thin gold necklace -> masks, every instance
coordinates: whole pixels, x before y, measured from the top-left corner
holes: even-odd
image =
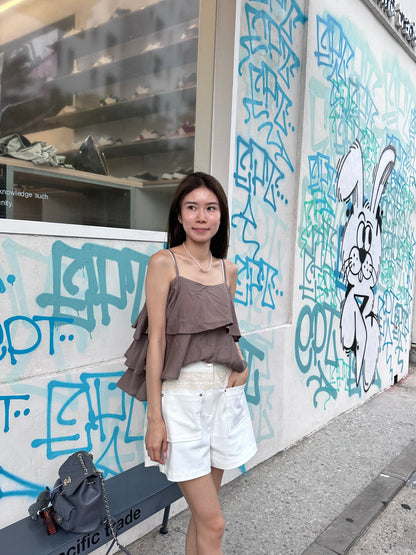
[[[213,258],[211,251],[210,252],[210,262],[208,268],[205,270],[203,269],[201,265],[192,255],[188,250],[185,245],[185,243],[182,244],[182,245],[184,249],[189,256],[193,261],[199,268],[202,272],[206,273],[209,272],[212,266]]]

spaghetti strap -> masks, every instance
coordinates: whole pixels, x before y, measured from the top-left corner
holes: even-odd
[[[220,259],[222,260],[222,267],[224,283],[227,284],[226,275],[225,264],[224,259]]]
[[[174,262],[177,276],[179,277],[179,271],[176,259],[172,251],[168,249],[168,251],[172,257]]]

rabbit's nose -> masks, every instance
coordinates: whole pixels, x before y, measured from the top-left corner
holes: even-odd
[[[359,256],[361,264],[363,264],[366,257],[367,253],[366,249],[362,248],[360,248],[359,251]]]

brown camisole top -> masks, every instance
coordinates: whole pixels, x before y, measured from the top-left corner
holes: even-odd
[[[176,276],[170,283],[166,309],[166,344],[164,364],[161,376],[162,380],[171,380],[178,379],[182,367],[196,361],[216,362],[226,365],[236,371],[241,372],[246,368],[246,364],[239,355],[235,342],[239,340],[240,334],[231,293],[226,281],[224,260],[222,260],[224,281],[215,285],[205,285],[181,276],[173,253],[169,251],[175,263]],[[125,353],[127,369],[117,384],[122,390],[141,401],[146,401],[146,358],[148,343],[148,319],[146,303],[133,325],[134,330],[133,341]]]

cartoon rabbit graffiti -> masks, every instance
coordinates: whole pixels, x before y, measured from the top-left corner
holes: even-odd
[[[374,288],[377,283],[380,271],[382,249],[380,200],[396,160],[396,153],[394,147],[390,145],[384,148],[380,156],[378,165],[374,168],[371,201],[364,200],[364,178],[362,149],[358,138],[350,147],[348,152],[338,162],[337,194],[340,201],[352,201],[352,206],[347,212],[347,221],[343,229],[341,250],[342,262],[342,272],[347,283],[347,287],[341,311],[341,342],[346,352],[355,352],[355,375],[357,387],[362,374],[364,391],[368,391],[375,377],[380,341],[380,330],[378,317],[374,312]]]

